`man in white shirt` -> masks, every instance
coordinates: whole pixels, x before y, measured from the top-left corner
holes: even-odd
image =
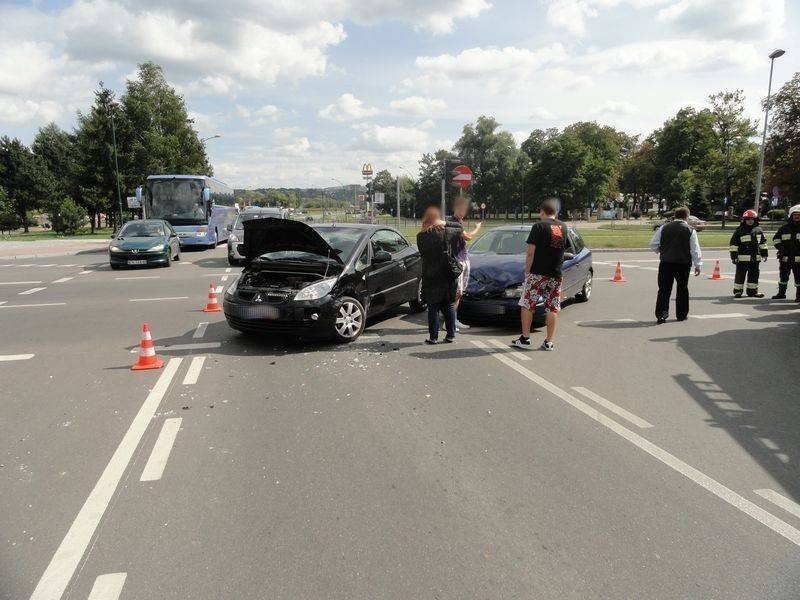
[[[701,273],[702,256],[696,231],[688,224],[689,208],[680,207],[675,210],[674,219],[657,230],[650,243],[651,249],[661,255],[658,274],[658,292],[655,313],[658,325],[664,323],[669,315],[669,304],[673,283],[677,284],[676,297],[676,319],[683,322],[688,317],[689,305],[688,278],[693,264],[696,277]]]

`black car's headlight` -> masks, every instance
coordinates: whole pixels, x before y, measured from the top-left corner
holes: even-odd
[[[523,285],[519,283],[519,285],[506,288],[503,292],[503,298],[521,298],[523,289]]]
[[[238,285],[238,278],[234,280],[232,284],[228,286],[226,290],[225,289],[224,297],[229,298],[233,298],[235,295]]]
[[[324,297],[332,290],[338,278],[335,277],[322,280],[318,282],[301,289],[295,296],[294,300],[316,300]]]

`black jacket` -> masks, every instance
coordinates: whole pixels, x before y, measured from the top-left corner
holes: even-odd
[[[795,224],[791,219],[778,230],[773,237],[773,241],[774,245],[777,250],[778,259],[782,262],[800,262],[800,225]]]
[[[422,258],[422,295],[425,302],[431,304],[451,302],[455,300],[457,288],[457,281],[452,278],[449,272],[449,264],[446,253],[452,256],[454,246],[462,234],[463,228],[459,225],[448,224],[443,230],[435,230],[417,233],[417,246]]]
[[[762,228],[756,223],[750,227],[743,222],[734,232],[730,240],[729,250],[732,262],[758,262],[762,259],[766,260],[768,256],[768,247]]]

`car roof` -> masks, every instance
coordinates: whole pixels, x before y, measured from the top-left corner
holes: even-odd
[[[131,223],[137,223],[162,224],[162,225],[166,223],[166,221],[162,219],[136,219],[128,221],[123,225],[127,225]]]
[[[386,225],[373,224],[355,223],[337,223],[314,223],[309,225],[313,228],[321,228],[325,227],[330,228],[341,228],[360,229],[366,231],[376,231],[382,229],[388,229],[396,231],[393,227]]]

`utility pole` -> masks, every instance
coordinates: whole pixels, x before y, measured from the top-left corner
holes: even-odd
[[[777,49],[768,56],[771,60],[770,65],[770,71],[768,87],[768,93],[765,106],[765,117],[760,154],[760,158],[758,174],[755,189],[754,209],[758,215],[759,212],[762,181],[763,177],[765,154],[765,147],[768,124],[770,106],[771,88],[773,73],[775,59],[784,55],[785,51],[781,49]]]
[[[396,216],[397,226],[398,232],[400,228],[400,176],[398,173],[396,180],[396,192],[397,196],[396,201]]]
[[[106,106],[110,117],[112,132],[112,140],[114,159],[115,173],[117,193],[118,200],[119,216],[120,221],[118,225],[118,230],[122,227],[123,221],[123,211],[121,199],[121,193],[118,160],[118,156],[115,132],[114,111],[118,105],[117,103],[113,102]]]

